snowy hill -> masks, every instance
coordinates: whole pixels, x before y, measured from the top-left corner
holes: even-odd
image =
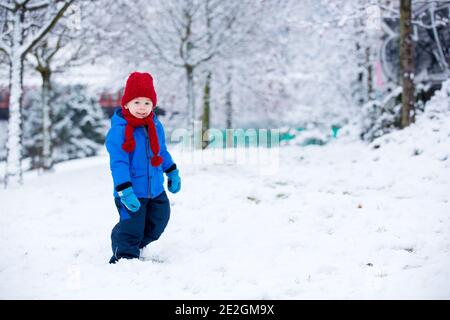
[[[413,299],[450,298],[450,159],[450,116],[445,112],[449,100],[443,89],[430,103],[434,106],[411,127],[384,137],[370,145],[342,138],[324,147],[280,147],[278,171],[273,175],[262,175],[252,167],[210,163],[196,164],[183,163],[179,150],[172,148],[173,158],[178,159],[182,180],[182,191],[175,195],[169,194],[172,204],[171,220],[164,234],[150,249],[153,261],[124,261],[114,265],[107,264],[110,256],[110,230],[119,218],[112,200],[112,188],[107,155],[58,164],[55,173],[39,176],[35,173],[26,173],[24,187],[12,190],[0,190],[1,207],[0,224],[0,299],[18,298],[157,299],[301,299],[324,298],[338,299],[399,298]],[[432,116],[434,107],[442,109]]]

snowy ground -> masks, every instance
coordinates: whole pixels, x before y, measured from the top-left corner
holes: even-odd
[[[119,217],[112,200],[108,160],[106,156],[68,162],[58,166],[55,173],[42,176],[30,173],[25,176],[25,186],[14,190],[1,190],[0,241],[0,298],[65,299],[87,298],[156,299],[333,299],[450,298],[450,172],[449,127],[439,132],[431,130],[427,145],[420,141],[401,142],[401,137],[391,135],[396,143],[387,143],[376,149],[358,142],[338,141],[324,147],[281,147],[278,174],[268,176],[246,166],[207,163],[192,165],[181,163],[182,191],[175,195],[169,194],[172,204],[171,220],[161,239],[153,244],[151,252],[156,261],[124,261],[116,265],[109,265],[110,251],[110,231]],[[173,149],[174,159],[181,159],[180,153]]]

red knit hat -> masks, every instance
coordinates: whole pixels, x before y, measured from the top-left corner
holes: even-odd
[[[130,101],[136,98],[141,97],[146,97],[150,99],[153,103],[153,107],[156,106],[157,101],[157,97],[156,92],[154,88],[152,76],[148,73],[133,72],[129,76],[127,80],[124,92],[121,103],[123,107]]]

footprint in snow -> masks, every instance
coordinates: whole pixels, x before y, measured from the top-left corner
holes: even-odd
[[[158,256],[152,256],[148,257],[140,257],[139,260],[146,262],[150,262],[160,264],[165,263],[167,260],[165,258]]]

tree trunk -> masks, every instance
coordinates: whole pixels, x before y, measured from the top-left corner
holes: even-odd
[[[231,74],[230,71],[227,75],[226,98],[225,104],[226,106],[226,129],[231,129],[233,125],[232,122],[233,111],[232,104],[232,91]],[[227,134],[226,140],[227,142],[227,148],[229,148],[233,147],[233,135],[231,131],[232,130],[226,130]]]
[[[360,53],[361,47],[359,43],[360,42],[356,42],[357,61],[358,69],[357,67],[358,72],[357,73],[356,92],[358,105],[361,106],[366,102],[364,95],[364,65],[361,58],[360,57]]]
[[[192,143],[193,149],[201,149],[201,145],[200,141],[202,141],[201,137],[194,137],[196,134],[201,135],[201,127],[196,133],[195,126],[196,117],[195,112],[195,104],[194,81],[194,70],[193,66],[186,64],[185,66],[187,77],[187,90],[188,108],[187,125],[187,129],[190,134],[190,139]]]
[[[210,113],[211,91],[211,71],[209,70],[207,71],[206,82],[204,88],[203,104],[202,121],[202,128],[201,132],[202,136],[202,149],[206,149],[209,143],[209,136],[205,140],[205,135],[206,131],[210,128]],[[206,25],[208,38],[207,38],[210,51],[212,48],[212,33],[211,26],[212,20],[210,6],[210,1],[206,0],[205,3],[206,21]]]
[[[187,80],[187,104],[188,110],[187,125],[189,130],[193,125],[193,123],[195,119],[195,110],[194,93],[194,89],[193,84],[194,86],[193,71],[193,67],[189,65],[185,65]]]
[[[51,89],[50,78],[51,74],[49,68],[44,68],[41,73],[42,79],[43,80],[42,87],[41,97],[42,109],[42,131],[43,135],[42,156],[42,167],[44,171],[48,171],[52,170],[53,166],[52,152],[51,137],[51,114],[50,97]]]
[[[206,131],[210,128],[210,100],[211,78],[211,73],[212,72],[208,71],[204,88],[203,104],[202,121],[202,137],[206,137],[204,135]],[[207,139],[202,139],[202,149],[204,149],[208,146],[209,142]]]
[[[10,79],[11,87],[9,106],[8,135],[7,146],[7,155],[5,175],[5,188],[22,184],[22,168],[21,164],[22,158],[22,149],[21,138],[22,134],[21,127],[21,110],[22,88],[22,80],[23,58],[20,49],[22,42],[22,23],[23,15],[19,13],[15,13],[14,20],[14,25],[11,61]]]
[[[368,46],[366,48],[366,62],[367,82],[367,95],[369,101],[373,98],[373,69],[372,65],[371,48],[372,47]]]
[[[401,122],[401,127],[404,128],[408,126],[411,122],[414,122],[414,72],[413,49],[412,34],[411,11],[411,0],[401,0],[400,3],[400,68],[403,90],[402,97]]]

